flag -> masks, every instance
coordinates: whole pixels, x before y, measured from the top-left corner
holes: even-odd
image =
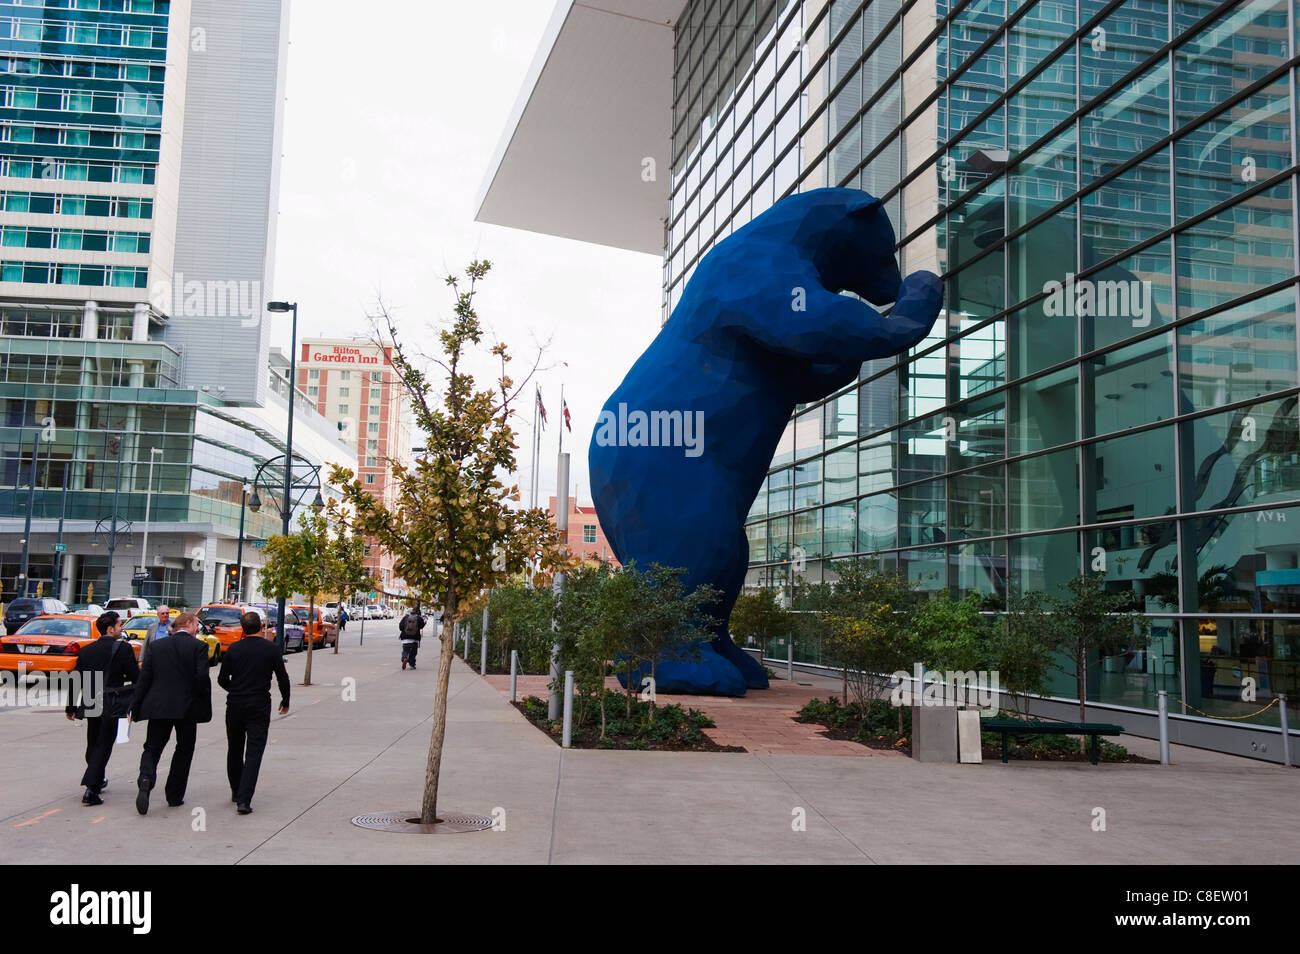
[[[570,413],[566,402],[562,397],[562,410],[563,422],[566,428],[571,432],[572,430]]]
[[[537,408],[540,416],[541,426],[543,431],[547,422],[547,414],[540,393],[539,387],[536,391],[536,398]]]

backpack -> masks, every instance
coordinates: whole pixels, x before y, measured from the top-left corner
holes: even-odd
[[[420,634],[419,618],[413,614],[408,613],[402,620],[400,626],[400,635],[407,638],[418,639]]]

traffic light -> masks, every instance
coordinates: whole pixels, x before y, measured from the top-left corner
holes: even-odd
[[[236,567],[230,567],[228,571],[227,586],[228,594],[234,595],[238,593],[240,589],[240,568]]]

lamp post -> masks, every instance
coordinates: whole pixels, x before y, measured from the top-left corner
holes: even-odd
[[[28,593],[29,558],[30,548],[32,512],[34,508],[35,482],[37,474],[38,442],[40,434],[39,429],[33,436],[33,449],[29,479],[29,487],[28,502],[24,534],[22,543],[21,566],[19,577],[18,597],[26,597]]]
[[[243,582],[242,565],[242,556],[244,537],[245,514],[247,499],[247,486],[241,483],[241,504],[239,530],[237,549],[237,587],[234,600],[237,604],[242,601],[242,586]]]
[[[283,500],[282,531],[286,537],[289,532],[290,517],[292,506],[292,488],[296,485],[292,475],[293,467],[291,458],[287,455],[278,455],[259,465],[255,473],[252,484],[252,499],[248,501],[247,508],[255,513],[260,511],[262,500],[258,492],[259,483],[266,468],[280,461],[285,461],[285,495]],[[320,467],[305,460],[299,459],[309,472],[308,476],[296,484],[302,488],[302,495],[299,500],[314,486],[316,490],[315,498],[311,505],[316,510],[323,508],[324,502],[320,492]],[[285,598],[278,599],[279,617],[277,624],[277,645],[283,651],[283,630],[285,611]],[[240,590],[242,595],[242,565],[239,577]]]
[[[143,534],[141,572],[148,573],[148,539],[151,514],[152,475],[155,455],[161,455],[163,452],[161,448],[151,448],[150,453],[146,502],[145,524]]]
[[[289,384],[288,399],[288,417],[285,461],[286,459],[282,521],[282,532],[286,537],[289,533],[291,481],[293,446],[294,400],[296,389],[296,340],[297,302],[273,301],[267,303],[267,311],[274,313],[292,312]],[[286,601],[282,596],[278,600],[277,645],[283,652],[284,646],[284,625]]]

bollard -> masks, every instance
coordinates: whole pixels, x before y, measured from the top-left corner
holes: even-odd
[[[1283,761],[1286,767],[1292,766],[1290,738],[1287,709],[1287,695],[1284,693],[1278,695],[1280,710],[1280,714],[1282,733],[1282,739]]]
[[[517,692],[517,679],[518,651],[511,649],[510,695],[511,703],[516,702]]]
[[[794,656],[793,649],[793,635],[788,636],[787,645],[787,679],[792,682],[793,680],[793,660]]]
[[[562,748],[567,748],[571,747],[572,719],[574,684],[574,672],[568,669],[565,673],[565,682],[563,706]]]
[[[486,606],[483,611],[483,626],[481,632],[480,657],[480,675],[485,676],[487,663],[488,651],[487,631],[488,615]]]
[[[1167,691],[1161,689],[1158,693],[1159,752],[1161,764],[1170,764],[1169,734],[1168,725]]]

